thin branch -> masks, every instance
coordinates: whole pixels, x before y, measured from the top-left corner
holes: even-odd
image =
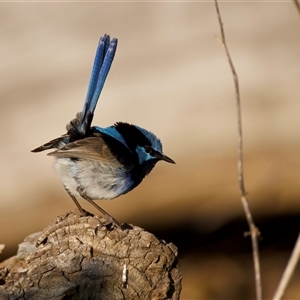
[[[278,300],[282,299],[283,296],[290,281],[298,262],[300,259],[300,234],[299,234],[295,245],[290,258],[282,276],[276,291],[274,295],[273,300]],[[294,0],[294,3],[299,14],[300,16],[300,3],[298,0]]]
[[[240,192],[241,196],[241,200],[250,231],[252,245],[252,249],[254,265],[255,276],[256,294],[256,300],[262,300],[262,290],[261,277],[259,256],[258,237],[260,233],[254,223],[251,213],[246,195],[247,195],[245,188],[244,180],[243,161],[243,146],[242,123],[241,106],[239,86],[238,77],[233,63],[227,46],[225,37],[224,28],[221,17],[217,0],[215,0],[215,5],[219,23],[221,34],[221,43],[225,50],[226,54],[234,80],[237,111],[238,135],[238,179]]]
[[[294,0],[294,3],[299,14],[300,16],[300,2],[298,0]]]
[[[300,233],[299,235],[294,248],[291,256],[289,260],[286,268],[283,274],[278,287],[273,298],[273,300],[278,300],[282,299],[288,284],[292,276],[295,269],[300,258]]]

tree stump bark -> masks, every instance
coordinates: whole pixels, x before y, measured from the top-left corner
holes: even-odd
[[[181,288],[181,281],[182,277],[177,258],[177,248],[172,244],[158,239],[153,235],[136,226],[128,226],[124,230],[106,224],[104,219],[94,216],[80,217],[78,213],[70,212],[59,217],[42,232],[31,234],[20,244],[17,255],[8,259],[0,264],[0,299],[28,299],[32,300],[51,299],[78,299],[82,300],[87,299],[115,300],[122,299],[179,299]]]

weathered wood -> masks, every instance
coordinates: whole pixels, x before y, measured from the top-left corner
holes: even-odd
[[[177,248],[172,244],[158,239],[152,234],[136,226],[128,226],[124,230],[105,224],[105,220],[96,216],[79,217],[75,212],[70,212],[65,215],[59,217],[42,232],[29,235],[19,246],[18,254],[0,264],[0,299],[29,299],[33,300],[50,299],[99,299],[103,300],[124,299],[179,299],[182,277],[177,258]]]

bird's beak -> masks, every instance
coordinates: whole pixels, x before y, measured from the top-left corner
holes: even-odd
[[[162,154],[160,158],[160,160],[163,160],[169,163],[175,164],[175,163],[172,159],[167,156],[163,154]]]

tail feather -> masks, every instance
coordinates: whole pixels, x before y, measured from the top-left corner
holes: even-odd
[[[108,35],[104,35],[104,36],[100,38],[97,50],[96,51],[95,57],[93,65],[87,93],[86,98],[84,105],[83,111],[85,111],[87,105],[90,101],[92,98],[96,88],[99,75],[101,68],[103,64],[104,57],[107,50],[106,44],[107,45],[108,45],[110,41],[110,37]]]
[[[85,101],[82,112],[79,112],[74,119],[66,125],[67,133],[61,137],[55,139],[31,151],[33,152],[38,152],[54,148],[58,148],[62,145],[87,136],[90,129],[94,113],[99,97],[113,61],[117,46],[118,40],[114,37],[111,41],[109,35],[106,34],[100,38],[94,61]]]
[[[81,115],[81,118],[77,130],[80,135],[84,136],[89,128],[90,128],[93,117],[94,111],[96,107],[99,97],[108,74],[113,61],[117,46],[117,39],[113,38],[110,42],[110,36],[105,34],[102,38],[101,36],[97,49],[93,66],[87,94]]]

